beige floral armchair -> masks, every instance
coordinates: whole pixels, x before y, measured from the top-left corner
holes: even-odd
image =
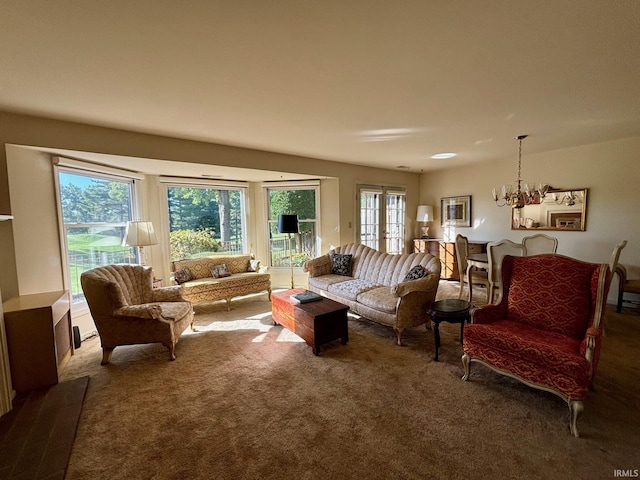
[[[109,364],[115,346],[151,343],[161,343],[169,349],[171,360],[175,360],[175,347],[179,337],[189,324],[193,328],[193,309],[191,303],[182,299],[179,286],[152,289],[152,268],[143,266],[122,264],[98,267],[82,273],[81,284],[92,316],[99,334],[103,351],[102,365]]]

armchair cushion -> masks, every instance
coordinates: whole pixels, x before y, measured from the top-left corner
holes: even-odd
[[[465,335],[468,339],[468,353],[472,355],[488,351],[493,351],[497,353],[492,359],[493,363],[500,368],[509,369],[511,362],[501,362],[502,356],[507,353],[523,360],[529,365],[528,370],[531,379],[535,381],[536,373],[545,370],[553,370],[556,374],[566,375],[577,378],[583,394],[589,386],[587,375],[589,363],[580,353],[580,341],[555,332],[541,330],[537,328],[506,320],[501,320],[488,324],[480,324],[470,329],[465,329]]]

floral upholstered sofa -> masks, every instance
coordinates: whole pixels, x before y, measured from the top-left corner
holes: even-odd
[[[372,321],[393,327],[397,335],[397,341],[400,346],[404,329],[427,323],[426,312],[435,300],[440,278],[441,266],[439,259],[427,253],[416,253],[396,255],[384,253],[360,244],[348,244],[336,248],[324,255],[306,262],[303,268],[309,275],[308,282],[310,290],[329,298],[349,306],[350,310]]]
[[[238,255],[219,255],[207,257],[184,259],[171,262],[171,279],[174,284],[180,285],[182,297],[194,304],[222,300],[227,301],[227,309],[230,310],[232,298],[245,295],[267,291],[270,300],[271,290],[271,284],[270,275],[266,266],[260,266],[259,260],[254,260],[250,254],[242,254]]]

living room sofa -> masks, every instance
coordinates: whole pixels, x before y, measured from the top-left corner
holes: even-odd
[[[351,311],[372,321],[393,327],[397,335],[397,343],[401,346],[402,336],[405,329],[426,323],[428,319],[426,312],[435,300],[440,278],[441,266],[439,259],[427,253],[416,253],[395,255],[384,253],[360,244],[348,244],[335,248],[323,256],[307,261],[302,269],[309,273],[308,284],[309,290],[349,306]],[[349,260],[350,266],[344,263],[344,259]],[[411,279],[406,277],[416,277],[423,274],[420,278]]]
[[[232,298],[245,295],[267,291],[270,300],[271,292],[271,279],[266,266],[260,266],[258,261],[254,260],[250,254],[241,254],[237,255],[222,255],[178,260],[171,262],[171,283],[180,285],[182,297],[194,304],[223,300],[227,301],[227,309],[230,310]],[[214,277],[214,270],[220,269],[224,264],[229,276]]]

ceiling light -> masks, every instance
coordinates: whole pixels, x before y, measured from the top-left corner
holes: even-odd
[[[435,154],[430,157],[432,159],[447,159],[452,158],[457,156],[457,154],[456,153],[448,152],[444,152],[446,153],[441,153]]]
[[[399,140],[410,136],[419,131],[418,129],[408,128],[395,128],[391,129],[381,129],[362,131],[356,134],[360,136],[362,141],[369,142],[382,142]]]

